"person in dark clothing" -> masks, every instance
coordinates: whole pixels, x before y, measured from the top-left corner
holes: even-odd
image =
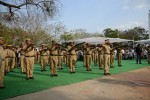
[[[141,57],[142,49],[139,43],[135,49],[136,55],[136,63],[139,64],[137,63],[141,64]]]

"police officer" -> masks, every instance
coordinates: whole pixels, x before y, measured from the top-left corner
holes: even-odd
[[[14,47],[12,45],[11,50],[11,60],[12,58],[11,67],[11,71],[13,71],[13,70],[16,66],[17,65],[16,58],[16,53],[14,52],[16,52]]]
[[[0,89],[5,88],[4,84],[3,83],[4,77],[5,63],[4,58],[5,60],[5,52],[2,46],[3,46],[4,42],[3,37],[0,37]]]
[[[78,48],[74,47],[74,45],[75,47],[74,42],[70,42],[70,46],[69,44],[70,49],[68,49],[69,59],[69,66],[71,75],[73,73],[75,73],[75,69],[76,61],[76,49]]]
[[[92,53],[93,47],[92,49],[88,43],[86,43],[85,56],[86,54],[86,67],[87,71],[93,71],[91,69],[92,57]]]
[[[8,72],[13,71],[15,64],[15,52],[13,51],[13,47],[10,45],[8,45],[6,51],[6,72]]]
[[[115,52],[115,48],[113,48],[113,44],[111,44],[110,47],[111,47],[110,56],[110,67],[113,68],[114,68],[114,64],[115,54],[114,50]]]
[[[46,71],[46,68],[45,70],[47,63],[48,65],[48,58],[49,54],[48,50],[46,46],[46,44],[42,44],[41,47],[40,52],[39,50],[40,54],[40,58],[41,68],[41,72]]]
[[[26,80],[33,79],[34,79],[33,75],[34,63],[34,55],[35,57],[34,53],[35,55],[34,51],[34,47],[32,43],[31,44],[31,40],[32,39],[28,38],[26,40],[26,48],[24,49],[25,53],[25,57],[26,67]]]
[[[121,67],[123,65],[121,64],[122,58],[122,52],[123,54],[122,49],[120,44],[119,47],[117,49],[117,54],[118,62],[118,66]]]
[[[83,64],[85,68],[86,66],[86,44],[84,42],[83,47]]]
[[[99,69],[103,69],[104,63],[104,52],[103,47],[100,43],[98,46],[98,53],[99,65]]]
[[[58,54],[58,63],[59,61],[58,65],[61,70],[63,69],[63,64],[62,66],[64,58],[63,54],[64,54],[63,50],[59,47],[58,52],[59,56]]]
[[[104,75],[108,76],[106,75],[112,75],[109,73],[110,59],[110,53],[111,47],[110,49],[109,39],[107,39],[106,41],[105,39],[105,44],[102,44],[104,51],[104,69],[105,67],[104,71]]]
[[[24,50],[26,46],[25,47],[25,43],[22,42],[20,46],[20,51],[19,49],[20,54],[20,58],[21,72],[24,74],[26,74],[26,69],[25,58],[25,54]]]
[[[50,63],[51,73],[51,77],[56,76],[58,76],[57,72],[58,60],[58,46],[55,41],[52,41],[52,45],[50,49]]]
[[[93,51],[94,53],[94,65],[97,66],[98,58],[98,51],[96,47],[95,47]]]

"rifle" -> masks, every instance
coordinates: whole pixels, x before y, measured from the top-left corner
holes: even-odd
[[[80,43],[73,46],[68,50],[69,52],[76,48],[77,47],[85,43],[85,42],[81,43]]]
[[[50,49],[46,48],[41,50],[38,52],[46,51]]]
[[[34,48],[34,44],[31,44],[27,46],[26,49],[23,50],[23,51],[28,52],[33,50]],[[31,47],[31,49],[29,50],[28,49]],[[28,50],[28,51],[27,51],[27,50]]]
[[[0,53],[0,68],[2,66],[2,62],[3,60],[1,56],[2,56]]]

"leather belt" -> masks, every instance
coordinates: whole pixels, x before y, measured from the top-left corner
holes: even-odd
[[[49,56],[47,55],[40,55],[43,56]]]
[[[103,55],[103,53],[98,53],[101,55]]]
[[[59,56],[55,54],[56,55],[52,54],[49,56]]]
[[[33,56],[24,56],[27,57],[35,57]]]
[[[75,54],[68,54],[71,55],[77,55]]]
[[[5,57],[8,58],[16,58],[14,57]]]
[[[111,54],[109,53],[104,53],[109,55]]]

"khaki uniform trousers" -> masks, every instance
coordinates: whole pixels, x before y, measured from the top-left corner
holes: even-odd
[[[147,59],[149,65],[150,63],[150,53],[148,53],[148,58]]]
[[[118,66],[121,65],[122,57],[122,53],[118,53],[117,57],[118,55]]]
[[[12,71],[15,67],[16,63],[15,58],[17,57],[10,58],[12,59],[11,68]]]
[[[42,56],[41,54],[40,61],[41,65],[41,69],[42,71],[45,70],[46,66],[48,63],[48,56]]]
[[[67,58],[68,57],[64,56],[63,55],[64,62],[67,66]]]
[[[33,73],[34,65],[34,57],[25,57],[26,65],[26,73],[28,78],[33,77]]]
[[[9,63],[8,58],[5,58],[5,70],[6,72],[10,72],[10,68],[8,64]]]
[[[94,65],[97,65],[98,59],[98,54],[96,52],[94,55]]]
[[[76,59],[76,55],[70,55],[69,63],[70,71],[71,72],[75,72]]]
[[[116,55],[112,54],[110,56],[110,67],[114,67],[114,60],[115,56]]]
[[[5,62],[6,69],[5,67],[6,71],[6,72],[10,72],[10,70],[13,70],[15,65],[15,58],[8,57],[10,58],[6,58],[5,60],[6,64]]]
[[[104,54],[104,73],[109,73],[110,60],[110,55],[108,54]]]
[[[92,55],[88,54],[90,55],[86,55],[86,66],[87,70],[91,70],[92,57]]]
[[[57,74],[57,70],[58,62],[58,56],[51,56],[50,59],[50,65],[51,71],[51,75],[53,75]]]
[[[84,53],[83,58],[84,56],[83,60],[84,68],[86,65],[86,55]]]
[[[104,55],[103,54],[99,54],[99,68],[103,68],[104,64]]]
[[[2,65],[0,65],[0,87],[4,86],[3,85],[4,73],[5,67],[5,63],[6,62],[2,61]]]
[[[62,67],[62,65],[64,57],[62,56],[58,56],[58,60],[59,64],[58,62],[59,67]]]
[[[70,64],[69,60],[70,58],[69,54],[67,54],[67,66],[71,65]]]
[[[26,56],[22,55],[20,57],[21,71],[22,73],[25,72],[26,72],[26,66],[25,61],[25,57]]]

